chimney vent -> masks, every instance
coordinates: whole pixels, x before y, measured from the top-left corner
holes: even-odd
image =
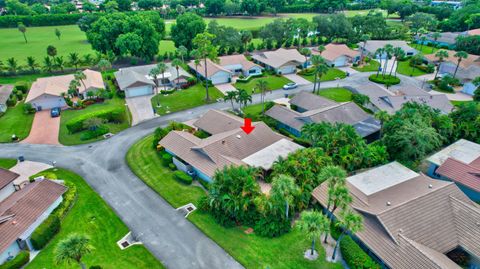
[[[389,206],[391,206],[391,202],[389,201],[387,201],[386,205]]]
[[[241,138],[241,135],[236,135],[236,138],[239,139]]]
[[[433,187],[433,185],[431,184],[429,184],[428,188],[432,189]]]

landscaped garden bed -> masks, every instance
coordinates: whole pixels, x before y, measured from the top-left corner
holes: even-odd
[[[387,86],[395,85],[400,83],[400,79],[399,78],[392,75],[386,75],[384,76],[380,74],[379,75],[375,74],[373,74],[369,76],[369,80],[376,83],[383,84]]]

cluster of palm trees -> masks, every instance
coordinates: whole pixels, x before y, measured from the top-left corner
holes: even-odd
[[[438,50],[435,54],[435,56],[438,60],[438,66],[437,71],[435,75],[435,80],[438,76],[438,74],[441,66],[445,59],[449,57],[449,55],[448,51],[444,50]],[[457,62],[455,70],[453,76],[453,78],[455,78],[459,68],[460,64],[464,58],[465,59],[468,58],[468,53],[464,51],[459,51],[454,54],[455,59],[456,58],[457,58]]]
[[[150,70],[149,74],[153,79],[157,90],[160,85],[159,81],[159,77],[161,74],[162,82],[161,84],[165,87],[164,88],[165,92],[167,90],[167,86],[165,82],[165,72],[168,71],[168,67],[166,63],[162,61],[162,62],[157,63],[155,67]],[[170,64],[176,69],[177,77],[177,81],[178,83],[179,75],[179,69],[184,63],[184,57],[182,54],[182,59],[178,58],[173,59]]]
[[[233,91],[227,91],[224,97],[224,101],[226,102],[230,102],[232,107],[232,110],[235,111],[235,109],[234,102],[235,102],[240,105],[239,106],[240,111],[241,110],[246,107],[248,103],[252,103],[252,95],[249,93],[244,89],[237,89]]]
[[[389,60],[393,57],[394,57],[393,61],[394,61],[390,69],[388,76],[391,77],[394,70],[395,70],[394,76],[396,77],[397,71],[397,67],[396,63],[398,63],[398,59],[400,59],[404,58],[406,54],[404,50],[402,48],[398,47],[394,47],[390,44],[386,44],[383,48],[378,48],[375,53],[375,55],[379,56],[380,58],[385,57],[385,60],[381,69],[382,73],[382,77],[385,78],[386,74],[388,71],[387,69]],[[377,72],[376,77],[378,77],[380,73],[380,69],[378,69]]]

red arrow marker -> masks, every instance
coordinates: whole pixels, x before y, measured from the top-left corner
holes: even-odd
[[[245,118],[244,121],[244,126],[241,127],[241,128],[247,135],[251,133],[255,128],[255,127],[251,125],[251,119],[249,118]]]

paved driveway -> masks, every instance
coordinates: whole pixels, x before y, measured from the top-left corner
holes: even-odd
[[[37,174],[42,171],[46,170],[52,167],[52,166],[44,163],[38,162],[26,161],[22,161],[24,162],[19,162],[9,170],[16,173],[20,175],[19,176],[14,182],[15,185],[20,185],[29,181],[29,177],[33,175]]]
[[[132,124],[132,126],[139,124],[141,122],[151,119],[155,117],[153,109],[151,103],[151,98],[155,95],[148,95],[146,96],[142,96],[130,98],[126,98],[126,102],[128,106],[131,113],[132,119],[131,118]]]
[[[284,74],[286,75],[282,75],[287,78],[293,82],[297,83],[297,85],[306,85],[311,84],[313,83],[299,75],[295,74]]]
[[[228,91],[236,91],[236,88],[230,83],[227,83],[223,84],[219,84],[214,86],[219,90],[220,90],[225,96]]]
[[[31,130],[29,136],[20,143],[39,144],[60,145],[58,138],[59,131],[60,127],[60,117],[51,118],[50,114],[50,110],[36,112],[33,122]]]

